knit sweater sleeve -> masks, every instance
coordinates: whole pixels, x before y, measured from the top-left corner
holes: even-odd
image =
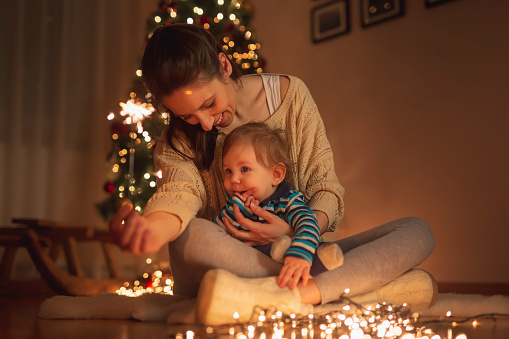
[[[157,192],[148,200],[144,213],[146,215],[158,211],[162,211],[176,215],[182,222],[182,226],[179,234],[183,232],[189,223],[198,213],[206,201],[206,193],[204,184],[197,168],[191,160],[186,158],[169,147],[163,139],[157,142],[154,154],[154,162],[156,171],[161,171],[161,176],[157,181]]]
[[[291,121],[291,150],[295,159],[295,165],[293,169],[293,186],[304,194],[307,205],[314,211],[322,211],[328,216],[329,224],[327,231],[334,231],[338,226],[344,214],[344,204],[343,200],[344,190],[337,177],[334,166],[333,154],[326,133],[325,127],[316,105],[308,89],[302,81],[292,76],[291,81],[295,81],[297,86],[289,110]]]

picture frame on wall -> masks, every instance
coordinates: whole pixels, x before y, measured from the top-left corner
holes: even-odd
[[[350,31],[349,17],[349,4],[348,0],[335,0],[330,2],[316,6],[311,11],[311,32],[312,42],[317,43],[346,33]]]
[[[403,0],[361,0],[361,22],[363,27],[365,27],[388,20],[403,15]]]

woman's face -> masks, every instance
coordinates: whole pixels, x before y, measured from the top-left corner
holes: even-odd
[[[223,79],[215,79],[204,84],[200,83],[184,87],[167,96],[164,96],[161,101],[175,116],[184,120],[190,124],[200,124],[204,131],[210,131],[213,127],[222,128],[228,127],[233,121],[236,107],[236,102],[235,89],[232,82],[229,78]]]

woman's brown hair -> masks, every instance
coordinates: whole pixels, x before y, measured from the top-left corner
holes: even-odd
[[[146,46],[142,60],[142,71],[144,82],[154,98],[156,107],[160,110],[168,111],[170,118],[170,122],[166,132],[166,138],[169,146],[184,157],[191,158],[199,169],[209,169],[214,158],[214,153],[218,131],[214,126],[211,131],[204,131],[199,124],[192,125],[177,117],[160,103],[162,97],[167,96],[184,87],[199,82],[206,83],[215,79],[222,79],[224,72],[218,56],[221,51],[214,36],[208,31],[200,26],[189,24],[171,24],[166,26],[161,26],[154,31]],[[177,144],[188,144],[193,152],[192,157],[181,152]],[[235,81],[239,78],[241,74],[235,63],[232,63],[232,73],[229,77]]]

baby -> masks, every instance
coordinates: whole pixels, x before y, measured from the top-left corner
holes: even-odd
[[[314,276],[325,271],[333,269],[341,265],[343,261],[343,253],[336,243],[320,243],[320,230],[314,212],[305,204],[303,194],[291,188],[290,184],[284,180],[288,169],[291,165],[282,130],[273,130],[263,123],[252,122],[241,126],[233,130],[225,139],[223,149],[224,186],[230,198],[227,204],[213,221],[227,230],[223,222],[229,222],[238,229],[246,230],[236,220],[234,213],[234,205],[238,207],[243,216],[254,221],[265,223],[264,219],[253,213],[250,207],[258,206],[280,217],[292,227],[295,233],[293,239],[287,236],[281,236],[271,244],[254,247],[284,265],[277,282],[282,280],[283,276],[291,265],[295,281],[302,278],[304,286],[310,274]]]

